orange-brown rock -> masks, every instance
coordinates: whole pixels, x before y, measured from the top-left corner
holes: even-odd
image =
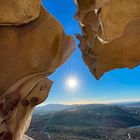
[[[115,39],[116,39],[122,35],[125,27],[129,22],[138,17],[139,17],[140,13],[140,1],[138,0],[133,1],[125,0],[85,0],[87,1],[79,0],[75,0],[77,5],[77,9],[75,17],[78,19],[82,27],[83,26],[90,26],[92,29],[92,31],[95,31],[98,36],[100,36],[105,42],[107,41],[111,41]],[[102,29],[102,32],[101,32],[96,29],[97,25],[100,24]]]
[[[1,97],[5,100],[5,104],[9,105],[10,106],[9,100],[13,100],[13,98],[15,98],[19,97],[19,101],[15,104],[15,107],[11,110],[6,110],[4,106],[3,109],[7,112],[6,116],[2,114],[1,117],[3,117],[6,124],[5,132],[11,133],[12,137],[12,139],[10,140],[21,140],[22,137],[28,128],[28,127],[30,123],[32,111],[35,106],[43,102],[48,96],[52,83],[51,81],[47,79],[42,75],[43,76],[38,76],[30,78],[28,77],[25,81],[25,78],[18,81]],[[36,104],[32,104],[32,98],[34,98],[35,96],[38,100]],[[24,99],[30,103],[26,106],[24,106],[22,102]],[[39,89],[43,86],[47,86],[46,87],[43,91]],[[8,99],[5,97],[9,97],[12,96],[12,97]],[[21,80],[24,80],[24,83],[23,81],[21,85]],[[14,94],[11,94],[11,92],[14,92]],[[0,125],[4,125],[3,123]],[[2,136],[3,138],[3,135]]]
[[[89,68],[93,75],[98,79],[105,73],[113,69],[126,67],[130,68],[134,68],[135,66],[139,65],[140,61],[140,49],[139,45],[140,39],[140,11],[139,13],[140,5],[140,0],[133,1],[125,0],[104,0],[100,1],[92,0],[87,0],[87,8],[80,6],[84,2],[81,0],[77,0],[77,7],[76,19],[78,19],[82,30],[83,36],[77,34],[77,38],[81,41],[79,46],[82,52],[84,61]]]
[[[48,96],[52,83],[47,77],[66,61],[72,53],[74,51],[75,45],[72,37],[68,36],[64,33],[63,28],[58,21],[54,18],[47,12],[43,8],[41,14],[38,19],[28,24],[17,26],[0,26],[0,88],[0,140],[17,140],[28,139],[24,135],[30,123],[32,110],[37,105],[43,102]]]
[[[63,29],[59,22],[58,22],[48,13],[43,9],[42,10],[40,18],[33,22],[29,24],[15,27],[0,27],[0,82],[0,91],[1,91],[0,95],[4,93],[9,87],[19,79],[25,76],[32,74],[43,73],[47,76],[56,70],[71,54],[74,50],[74,43],[72,37],[64,35]]]
[[[136,18],[140,16],[140,0],[136,0],[132,1],[128,0],[111,0],[108,2],[104,3],[104,4],[101,11],[100,18],[103,28],[103,32],[101,38],[106,41],[111,41],[118,38],[122,36],[125,28],[129,22],[133,21]]]
[[[41,0],[1,0],[0,3],[0,25],[18,25],[28,23],[38,18],[40,14],[41,8]]]

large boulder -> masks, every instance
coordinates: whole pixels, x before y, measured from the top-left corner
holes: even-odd
[[[83,57],[85,63],[89,68],[93,75],[98,79],[106,72],[118,68],[125,68],[123,67],[133,68],[140,64],[140,49],[139,45],[140,39],[140,11],[139,13],[140,5],[140,1],[138,0],[133,1],[125,0],[99,0],[101,1],[93,0],[87,0],[84,8],[83,0],[77,0],[77,7],[76,18],[79,22],[82,30],[83,36],[77,34],[77,38],[81,41],[79,47],[81,49]],[[87,9],[86,7],[87,4]]]
[[[41,0],[1,0],[0,3],[0,25],[18,25],[28,23],[38,18],[40,14],[41,8]]]

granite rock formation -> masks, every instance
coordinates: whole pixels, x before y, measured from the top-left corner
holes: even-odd
[[[140,39],[140,1],[138,0],[133,1],[125,0],[85,0],[87,1],[80,0],[76,0],[77,10],[75,17],[79,22],[83,35],[76,35],[80,42],[79,47],[81,50],[85,64],[87,65],[94,76],[98,79],[105,73],[113,69],[126,67],[131,69],[139,65],[140,61],[140,49],[139,45]]]
[[[68,59],[73,52],[75,47],[75,45],[72,37],[66,36],[60,23],[45,10],[42,7],[41,9],[39,17],[31,22],[27,19],[28,20],[20,20],[21,19],[26,19],[24,13],[20,15],[19,20],[13,18],[13,23],[12,20],[12,16],[13,15],[9,16],[9,20],[8,24],[3,25],[4,22],[0,20],[0,78],[0,115],[0,140],[28,140],[29,138],[24,135],[30,123],[32,111],[35,106],[43,102],[48,96],[50,89],[52,85],[52,81],[47,78],[53,72]],[[26,11],[30,10],[28,6],[28,2],[24,4]],[[9,5],[12,7],[8,7],[7,11],[15,8],[15,5]],[[13,1],[18,5],[22,1],[17,2]],[[27,24],[23,21],[28,21],[29,23]],[[23,23],[23,25],[18,25],[19,23]],[[37,1],[33,1],[35,5]],[[0,2],[0,6],[2,6],[2,2]],[[3,14],[2,17],[6,17]]]

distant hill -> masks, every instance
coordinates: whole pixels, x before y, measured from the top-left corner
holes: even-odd
[[[137,115],[135,113],[135,116],[132,116],[132,112],[131,114],[128,110],[121,109],[121,108],[117,106],[105,105],[100,104],[96,104],[94,105],[80,105],[68,107],[62,107],[66,109],[64,110],[61,109],[63,108],[58,108],[62,110],[54,113],[48,113],[50,114],[46,116],[44,115],[40,116],[39,119],[40,121],[40,119],[48,123],[49,126],[58,125],[64,126],[66,125],[70,127],[81,126],[101,126],[117,128],[125,128],[140,124],[140,121],[134,117]]]
[[[44,106],[39,106],[34,110],[34,114],[45,114],[51,112],[64,110],[70,108],[74,106],[60,104],[48,104]]]
[[[76,105],[72,106],[58,105],[50,105],[45,107],[49,107],[54,111],[43,114],[36,113],[33,115],[33,119],[29,130],[28,133],[30,136],[34,136],[35,134],[41,130],[45,132],[55,139],[52,140],[72,140],[70,139],[77,140],[92,140],[99,138],[99,140],[103,140],[103,137],[112,137],[114,133],[115,136],[117,130],[117,135],[119,134],[124,135],[119,130],[119,129],[123,129],[123,133],[124,131],[126,134],[128,128],[135,126],[140,125],[140,112],[140,108],[134,108],[122,107],[114,105],[92,104],[90,105]],[[38,110],[35,111],[38,112]],[[109,139],[104,139],[107,140]]]
[[[126,102],[122,103],[113,104],[115,105],[127,107],[137,107],[138,108],[139,107],[140,109],[140,102]]]
[[[44,106],[39,106],[34,110],[34,114],[43,114],[41,115],[52,112],[60,111],[68,109],[74,109],[74,108],[79,106],[80,108],[80,106],[83,107],[83,106],[85,107],[89,107],[89,106],[93,107],[93,105],[96,109],[102,105],[105,106],[104,104],[97,104],[83,105],[71,105],[57,104],[48,104]],[[109,104],[113,106],[126,107],[134,107],[139,108],[140,106],[140,102],[122,102],[124,103],[119,103]]]

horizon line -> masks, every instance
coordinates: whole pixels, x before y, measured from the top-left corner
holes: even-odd
[[[55,104],[66,105],[82,105],[97,104],[109,104],[107,105],[112,104],[127,103],[140,102],[140,100],[138,97],[137,99],[133,100],[135,99],[127,100],[129,99],[117,100],[113,100],[109,101],[111,100],[97,101],[98,100],[94,101],[96,100],[92,101],[82,101],[68,102],[47,102],[47,101],[37,106],[43,106],[51,104]]]

